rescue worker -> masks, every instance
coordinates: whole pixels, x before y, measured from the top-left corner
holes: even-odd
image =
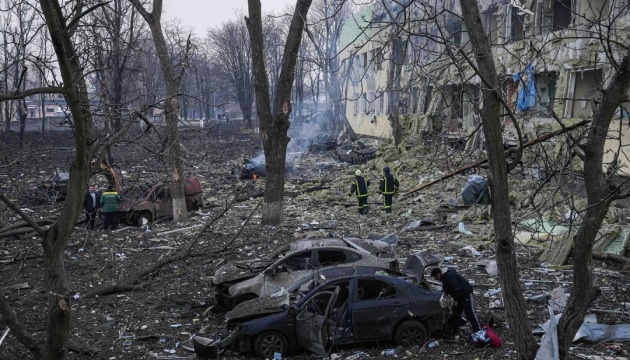
[[[472,328],[473,334],[479,332],[481,328],[474,310],[473,293],[473,286],[452,268],[443,273],[440,268],[434,268],[431,273],[431,277],[443,284],[443,290],[444,294],[448,295],[454,299],[452,318],[456,321],[455,326],[465,325],[465,321],[461,317],[463,311]]]
[[[114,185],[109,185],[106,191],[101,195],[100,204],[102,208],[103,214],[104,229],[108,230],[110,227],[112,231],[117,229],[117,201],[121,199],[118,194],[114,189]]]
[[[358,202],[358,213],[361,215],[367,215],[369,209],[368,204],[368,188],[370,184],[369,180],[362,176],[362,172],[359,170],[355,170],[355,177],[352,183],[349,195],[350,197],[355,192]]]
[[[386,213],[391,213],[392,203],[392,199],[394,195],[398,192],[399,188],[399,183],[397,179],[390,173],[390,168],[387,166],[383,167],[384,175],[379,184],[379,192],[383,195],[384,199],[384,208]]]

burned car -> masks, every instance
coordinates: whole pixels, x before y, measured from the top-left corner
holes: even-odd
[[[383,242],[349,238],[343,239],[329,238],[331,239],[310,239],[300,240],[277,250],[269,256],[269,260],[254,259],[229,263],[217,269],[214,275],[213,282],[215,297],[219,305],[226,308],[230,308],[244,301],[263,296],[267,296],[291,285],[303,278],[313,275],[318,270],[327,268],[351,266],[375,266],[398,269],[398,261],[391,245]]]
[[[244,159],[243,162],[240,178],[241,180],[248,179],[254,179],[266,176],[266,167],[264,161],[256,161],[249,159]]]
[[[337,146],[337,141],[335,136],[331,134],[320,134],[315,137],[309,145],[308,148],[309,152],[321,152],[335,149]]]
[[[142,226],[160,218],[164,218],[173,216],[173,207],[169,184],[160,182],[152,187],[138,200],[133,200],[123,196],[123,200],[119,201],[117,205],[117,213],[120,220],[129,224],[134,224]],[[191,177],[185,180],[184,187],[186,206],[187,210],[197,210],[203,206],[203,190],[198,177]]]
[[[67,187],[69,179],[69,173],[56,171],[55,173],[51,175],[41,182],[41,187],[45,192],[50,202],[54,202],[65,199],[67,192]]]
[[[434,291],[397,277],[382,275],[354,275],[334,279],[318,286],[292,305],[284,306],[284,310],[273,314],[241,322],[236,320],[228,323],[230,334],[216,345],[240,352],[254,351],[260,358],[273,358],[275,352],[286,355],[291,351],[299,349],[307,349],[319,355],[325,355],[333,345],[340,345],[371,341],[392,340],[399,344],[408,345],[421,343],[429,336],[441,336],[450,330],[447,324],[450,313],[448,306],[443,300],[441,291]]]
[[[354,164],[364,163],[365,162],[376,157],[376,148],[367,145],[360,141],[356,141],[358,142],[352,143],[344,144],[338,147],[336,156],[338,161],[347,162]]]

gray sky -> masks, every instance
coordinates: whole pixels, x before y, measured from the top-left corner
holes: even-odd
[[[164,0],[163,4],[163,20],[168,21],[178,18],[183,26],[189,27],[193,28],[198,37],[204,37],[208,28],[217,26],[229,20],[235,20],[237,17],[235,11],[240,10],[247,15],[247,0]],[[294,4],[296,0],[261,0],[263,14],[281,10],[285,8],[286,4]]]

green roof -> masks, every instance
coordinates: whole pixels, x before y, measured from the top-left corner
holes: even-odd
[[[352,44],[356,44],[359,45],[365,43],[369,37],[366,33],[372,17],[372,10],[370,6],[365,6],[349,18],[348,18],[343,26],[339,42],[340,48],[342,51],[346,49],[346,47]]]

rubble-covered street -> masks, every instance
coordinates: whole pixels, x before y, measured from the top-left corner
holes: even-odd
[[[384,214],[377,190],[383,166],[388,165],[400,181],[402,194],[480,159],[467,158],[455,150],[429,157],[423,145],[427,139],[408,137],[400,155],[391,145],[379,144],[376,158],[358,166],[336,160],[336,150],[292,154],[291,170],[287,174],[283,227],[260,226],[264,178],[240,179],[243,160],[261,154],[259,135],[241,129],[237,120],[211,128],[182,130],[185,176],[198,176],[204,190],[204,208],[190,212],[190,220],[183,225],[161,220],[142,227],[122,224],[113,232],[86,230],[83,223],[77,224],[66,252],[66,271],[70,289],[72,316],[69,359],[195,359],[191,339],[194,334],[211,337],[224,320],[224,313],[217,308],[211,287],[214,270],[232,260],[263,258],[277,248],[298,239],[333,237],[387,238],[388,243],[394,244],[401,264],[409,254],[427,250],[443,260],[441,268],[454,267],[474,284],[475,307],[479,317],[493,316],[497,333],[504,342],[501,348],[477,348],[467,341],[468,330],[453,339],[429,338],[423,346],[406,348],[385,342],[333,348],[328,359],[335,360],[395,358],[402,359],[499,359],[515,357],[514,339],[509,332],[494,258],[492,220],[490,206],[464,206],[461,191],[472,172],[464,172],[414,193],[395,196],[392,214]],[[521,281],[532,330],[542,338],[550,310],[560,314],[569,296],[580,296],[579,290],[571,289],[571,268],[564,263],[571,255],[568,243],[580,217],[560,204],[557,184],[550,184],[536,193],[541,182],[527,175],[535,168],[526,161],[511,179],[512,206]],[[3,204],[0,208],[0,288],[29,333],[37,339],[44,339],[46,306],[41,239],[31,233],[15,231],[22,220]],[[27,157],[0,172],[2,191],[43,226],[58,213],[61,203],[39,203],[36,189],[51,172],[68,170],[72,152],[70,133],[52,134],[27,134],[28,146],[17,150],[9,139],[1,145],[11,158]],[[586,334],[571,347],[572,359],[629,359],[627,339],[630,320],[630,300],[628,268],[615,261],[593,260],[593,273],[601,294],[591,306],[589,320],[608,325],[623,325],[614,336]],[[124,180],[121,187],[133,198],[140,190],[168,178],[163,166],[140,143],[114,147],[113,156]],[[628,208],[612,207],[595,249],[600,254],[623,257],[628,248]],[[368,216],[358,216],[355,196],[348,197],[350,184],[358,168],[371,180]],[[32,355],[2,326],[0,330],[0,359],[27,359]],[[241,355],[227,351],[221,357],[228,359],[254,358],[253,354]],[[98,176],[91,179],[103,190],[107,180]],[[318,358],[303,351],[288,358]],[[157,264],[165,264],[147,274],[141,272]]]

